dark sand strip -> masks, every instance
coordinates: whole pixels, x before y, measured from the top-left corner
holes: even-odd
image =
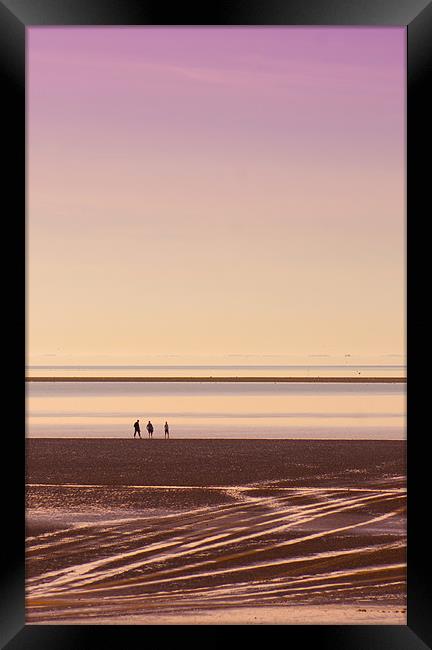
[[[347,487],[404,487],[406,473],[405,458],[406,441],[350,440],[277,440],[173,439],[166,441],[162,439],[32,439],[26,440],[26,482],[32,484],[71,484],[117,486],[193,486],[203,488],[214,486],[238,486],[255,483],[278,481],[280,486]]]
[[[26,377],[26,382],[137,382],[152,383],[156,382],[197,383],[406,383],[406,377],[362,377],[358,376],[340,377],[320,377],[316,376],[290,377],[267,376],[263,377],[251,376],[239,377],[227,376],[215,377],[211,376],[195,377],[167,377],[163,376],[155,377],[146,377],[140,376],[136,377],[124,376],[110,377],[96,376],[92,377],[84,376],[56,376],[46,377],[37,376],[33,377]]]

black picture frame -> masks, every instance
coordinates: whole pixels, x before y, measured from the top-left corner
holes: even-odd
[[[406,650],[432,647],[430,586],[427,574],[430,558],[428,536],[423,534],[423,495],[428,493],[429,460],[423,449],[421,417],[426,415],[419,374],[414,365],[415,349],[421,349],[419,341],[423,330],[420,314],[411,308],[428,259],[425,238],[415,236],[425,215],[428,166],[421,164],[429,155],[428,120],[431,110],[427,74],[432,64],[432,4],[426,0],[273,0],[267,2],[234,0],[230,3],[193,7],[135,0],[0,0],[0,62],[2,74],[3,142],[3,206],[9,205],[2,221],[11,231],[4,236],[4,250],[12,254],[3,276],[3,302],[7,332],[5,371],[10,389],[5,410],[13,416],[5,424],[3,468],[9,464],[13,472],[3,487],[3,513],[8,526],[2,534],[1,646],[13,650],[36,648],[63,650],[104,646],[144,645],[148,640],[148,631],[141,626],[25,625],[24,611],[25,471],[25,438],[24,433],[25,391],[23,377],[25,358],[25,234],[26,195],[25,120],[25,47],[27,27],[41,25],[326,25],[407,26],[407,175],[408,254],[407,292],[410,317],[408,333],[409,370],[407,459],[408,467],[408,621],[406,626],[358,625],[337,626],[317,625],[271,626],[248,626],[240,631],[243,643],[251,628],[258,644],[268,638],[268,633],[283,633],[283,641],[289,645],[366,650]],[[208,637],[206,626],[181,626],[174,630],[185,640],[225,640],[227,626],[213,626],[213,639]],[[156,632],[163,639],[173,628],[163,627]],[[414,239],[416,243],[416,255],[411,254]]]

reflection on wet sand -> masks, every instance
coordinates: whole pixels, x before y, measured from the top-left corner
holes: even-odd
[[[403,470],[403,447],[387,449],[384,442],[374,450],[364,447],[360,465],[334,466],[345,455],[336,442],[328,442],[325,453],[315,447],[314,460],[300,467],[299,458],[308,456],[304,443],[298,442],[287,465],[276,458],[289,449],[281,440],[262,447],[262,455],[273,462],[273,477],[238,485],[171,485],[165,480],[153,485],[120,483],[122,477],[114,477],[110,486],[101,482],[68,483],[31,481],[41,475],[41,458],[30,460],[28,473],[27,614],[28,622],[86,622],[156,615],[183,617],[208,612],[242,607],[247,618],[247,608],[268,606],[384,606],[393,608],[386,619],[398,622],[405,603],[405,491]],[[219,453],[211,452],[212,461],[200,470],[212,483],[225,452],[233,453],[242,441],[219,441]],[[63,441],[71,443],[81,459],[77,476],[86,478],[84,455],[78,453],[80,441]],[[222,480],[230,473],[221,467]],[[158,473],[163,480],[169,468]],[[186,447],[192,457],[194,446]],[[297,480],[295,475],[310,475]],[[212,444],[208,440],[202,450]]]

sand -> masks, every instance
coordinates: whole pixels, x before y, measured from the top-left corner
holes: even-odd
[[[406,625],[406,607],[399,608],[388,606],[378,606],[358,607],[354,605],[314,606],[275,606],[269,607],[227,607],[209,610],[200,610],[178,614],[172,613],[162,613],[134,615],[98,619],[93,617],[90,621],[92,625],[235,625],[253,624],[260,625],[302,625],[306,624],[317,625]],[[78,624],[83,623],[82,619],[70,619],[56,620],[56,624]]]
[[[381,486],[396,476],[405,477],[405,441],[361,440],[319,440],[283,440],[169,439],[131,439],[27,439],[27,483],[130,485],[178,485],[203,487],[233,485],[245,485],[258,482],[283,481],[287,485],[326,485],[359,487],[363,484]]]
[[[46,383],[57,382],[63,383],[68,382],[123,382],[134,383],[138,382],[147,383],[241,383],[406,383],[406,377],[401,376],[397,377],[389,376],[385,377],[363,376],[294,376],[233,376],[113,376],[57,376],[32,376],[26,377],[26,382],[44,382]]]
[[[27,621],[31,623],[109,623],[202,624],[273,623],[277,624],[316,623],[366,623],[405,624],[406,567],[405,562],[405,444],[399,441],[207,440],[55,440],[31,439],[27,443]]]

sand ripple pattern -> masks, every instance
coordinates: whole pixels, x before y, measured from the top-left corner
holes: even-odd
[[[324,488],[309,487],[293,488],[273,484],[215,488],[225,499],[224,503],[161,515],[138,516],[74,526],[30,537],[27,542],[27,618],[29,622],[81,619],[90,622],[92,617],[126,616],[140,613],[278,604],[371,603],[383,601],[403,604],[406,582],[404,514],[406,497],[405,488],[372,489]],[[135,490],[187,490],[192,488],[177,486],[130,486]]]

